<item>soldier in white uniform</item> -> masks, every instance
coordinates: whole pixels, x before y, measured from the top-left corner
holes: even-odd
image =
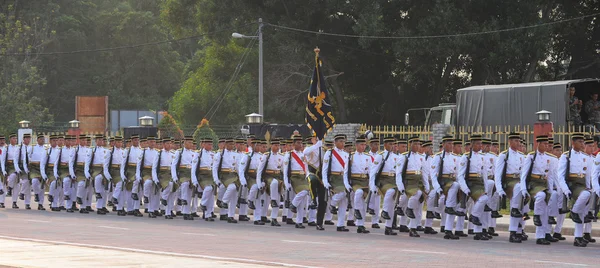
[[[348,203],[347,194],[352,193],[352,188],[348,181],[344,179],[344,174],[347,172],[349,155],[344,149],[344,147],[346,136],[342,134],[339,134],[334,137],[334,142],[335,148],[329,150],[325,153],[323,161],[322,176],[324,186],[326,190],[331,193],[332,205],[335,206],[339,205],[337,227],[337,231],[342,232],[348,232],[349,230],[345,228],[346,210]]]
[[[77,210],[75,199],[76,199],[76,186],[73,181],[70,175],[70,164],[71,158],[75,152],[77,145],[74,136],[69,135],[65,137],[65,146],[61,149],[61,153],[59,159],[58,174],[62,177],[63,200],[58,203],[62,206],[63,205],[62,201],[66,201],[67,212],[71,213]]]
[[[281,190],[283,185],[282,166],[284,161],[283,155],[279,153],[279,139],[273,139],[269,142],[271,143],[271,148],[269,152],[265,153],[257,174],[257,185],[259,185],[261,191],[269,192],[270,202],[272,211],[270,216],[271,220],[271,226],[280,226],[277,220],[279,209],[279,203]],[[268,210],[268,204],[265,204],[264,210]]]
[[[468,196],[473,199],[474,203],[470,217],[470,222],[474,224],[475,240],[490,240],[487,236],[482,235],[482,224],[480,219],[483,215],[484,207],[488,200],[485,187],[488,176],[484,156],[481,152],[482,143],[480,135],[472,135],[470,140],[472,149],[469,153],[466,153],[461,157],[458,175],[458,180],[461,190]]]
[[[58,145],[59,136],[55,135],[50,135],[50,146],[41,165],[40,171],[45,182],[48,186],[49,191],[48,198],[49,204],[50,202],[51,211],[60,211],[59,203],[60,197],[60,192],[62,192],[62,187],[60,187],[62,180],[58,173],[58,160],[61,153],[62,147]]]
[[[393,220],[391,219],[390,212],[393,213],[395,200],[397,199],[396,178],[396,167],[399,157],[391,151],[395,140],[393,137],[387,137],[383,139],[384,145],[384,151],[377,154],[369,172],[369,187],[371,192],[381,192],[384,196],[384,203],[381,217],[386,220],[385,235],[397,235],[397,233],[392,230],[392,226]]]
[[[125,191],[125,201],[117,200],[120,202],[126,202],[127,215],[130,215],[138,217],[143,217],[143,214],[139,211],[140,205],[138,194],[139,190],[139,181],[137,181],[136,175],[138,172],[137,167],[138,167],[137,163],[141,160],[143,150],[140,146],[140,136],[134,133],[131,137],[131,146],[124,151],[124,163],[121,168],[124,171],[120,172],[126,177],[123,178],[122,189],[118,190],[118,187],[116,187],[112,197],[118,197],[122,191]]]
[[[23,143],[19,147],[20,156],[19,162],[22,172],[18,174],[20,184],[19,199],[25,201],[26,209],[31,209],[30,205],[31,199],[31,188],[29,164],[30,160],[30,156],[33,146],[30,144],[31,140],[31,134],[23,134]],[[13,209],[16,205],[16,203],[13,203]],[[27,197],[27,199],[24,198]]]
[[[202,197],[200,203],[201,210],[203,211],[203,217],[205,221],[214,221],[212,216],[214,211],[214,197],[215,185],[212,176],[212,165],[214,161],[214,153],[212,150],[213,140],[209,138],[203,138],[201,141],[201,148],[196,159],[192,166],[192,180],[195,185],[197,185],[198,189],[202,189]]]
[[[104,175],[108,158],[110,155],[107,154],[108,150],[104,146],[104,136],[100,134],[95,136],[96,146],[90,148],[88,153],[85,159],[84,172],[86,180],[79,183],[78,186],[78,193],[81,191],[85,192],[86,204],[90,204],[90,210],[91,208],[91,200],[92,198],[90,192],[94,192],[96,199],[97,214],[104,215],[108,212],[105,207],[106,203],[104,183]]]
[[[575,235],[574,246],[579,247],[587,247],[587,242],[583,237],[583,220],[587,212],[588,203],[592,194],[588,189],[592,189],[591,181],[592,171],[588,168],[589,164],[588,158],[584,152],[585,146],[583,134],[577,133],[571,134],[572,149],[562,154],[559,160],[557,179],[559,186],[565,182],[568,187],[563,189],[563,193],[573,204],[570,215],[575,224],[574,237]]]
[[[146,207],[149,218],[157,218],[159,211],[159,206],[158,186],[159,182],[156,169],[158,168],[159,156],[160,150],[155,148],[156,144],[155,136],[146,137],[148,141],[147,143],[148,147],[143,149],[142,158],[138,164],[136,176],[138,180],[143,181],[143,200]]]
[[[46,147],[44,143],[46,138],[40,133],[37,137],[37,144],[31,147],[29,158],[29,163],[28,167],[30,171],[28,178],[31,183],[31,189],[29,191],[29,195],[31,195],[31,190],[35,193],[34,201],[38,203],[38,210],[45,210],[44,205],[45,189],[44,185],[46,180],[41,171],[42,168],[45,167],[45,163],[42,163],[46,160],[48,152]]]
[[[258,193],[257,177],[258,169],[263,159],[263,156],[259,147],[255,145],[256,148],[252,149],[247,152],[242,154],[240,157],[238,169],[238,174],[240,182],[242,188],[252,187],[248,192],[247,199],[254,210],[254,225],[264,225],[265,223],[261,221],[261,218],[263,206],[260,201],[260,197]],[[254,143],[260,140],[253,139]],[[240,221],[242,221],[241,217],[245,215],[240,215]],[[242,211],[241,207],[239,211]]]
[[[366,213],[372,215],[371,220],[371,228],[376,229],[380,228],[379,224],[381,209],[381,196],[377,195],[377,192],[374,193],[370,190],[367,199],[368,204],[367,205],[367,209]],[[367,153],[370,157],[371,163],[374,163],[375,158],[379,151],[379,138],[375,137],[369,139],[369,152]]]
[[[214,183],[219,186],[224,184],[225,190],[222,206],[227,212],[228,223],[237,223],[238,221],[234,219],[238,195],[238,188],[240,183],[238,177],[237,171],[239,158],[238,153],[234,151],[234,139],[226,139],[225,148],[216,154],[214,160],[212,167],[212,172]]]
[[[426,200],[427,204],[427,208],[424,232],[426,234],[435,234],[439,233],[432,228],[433,220],[437,218],[441,220],[441,215],[437,212],[439,205],[439,200],[443,195],[439,195],[434,192],[429,192]],[[427,179],[431,189],[433,189],[432,186],[433,175],[432,164],[434,160],[434,156],[430,154],[432,154],[432,145],[433,145],[431,141],[423,141],[421,146],[422,150],[425,154],[425,162],[422,168],[424,179]],[[419,209],[418,214],[422,214],[422,207],[424,203],[421,203],[421,207]],[[440,226],[444,227],[445,222],[441,221]],[[419,216],[418,218],[419,222],[421,220]]]
[[[516,133],[510,133],[508,137],[509,139],[509,148],[505,151],[501,152],[496,160],[495,167],[495,187],[499,196],[506,196],[510,199],[511,217],[509,227],[510,234],[509,241],[512,243],[521,243],[522,239],[522,234],[517,230],[523,216],[522,211],[522,204],[523,200],[521,194],[520,177],[522,166],[526,156],[518,150],[521,146],[520,135]]]
[[[75,190],[70,196],[76,196],[76,203],[80,205],[79,212],[82,214],[87,214],[90,212],[86,207],[88,203],[88,198],[91,198],[92,191],[87,189],[91,186],[91,179],[85,176],[84,172],[86,161],[91,155],[91,149],[87,145],[87,136],[83,135],[79,135],[79,144],[70,158],[69,173],[71,178],[71,182]],[[89,200],[89,201],[91,205],[91,200]]]
[[[548,146],[548,136],[536,136],[537,150],[528,154],[523,165],[520,178],[521,192],[523,198],[531,199],[534,204],[534,214],[533,221],[536,228],[536,244],[545,245],[550,245],[550,241],[546,239],[547,237],[554,242],[558,241],[546,234],[546,230],[548,222],[548,214],[547,202],[550,197],[549,189],[552,189],[556,174],[556,170],[550,165],[553,163],[550,155],[546,154],[546,150]]]
[[[455,181],[457,169],[457,158],[452,154],[453,144],[454,140],[452,136],[444,136],[442,139],[442,151],[436,154],[432,159],[430,164],[431,170],[430,169],[432,188],[433,192],[430,192],[430,195],[438,195],[439,199],[449,196],[450,189],[454,187],[454,192],[453,201],[456,205],[456,191],[458,188],[458,183]],[[454,221],[454,215],[446,215],[445,222],[443,223],[445,235],[444,238],[456,240],[460,238],[452,233]],[[447,201],[450,198],[446,198]]]
[[[562,236],[561,232],[564,221],[568,212],[563,210],[562,206],[565,201],[565,196],[559,186],[559,180],[562,179],[555,175],[555,183],[554,181],[555,189],[553,195],[556,194],[555,201],[555,206],[557,207],[551,209],[551,212],[549,212],[549,215],[554,216],[556,222],[551,224],[555,224],[554,228],[550,228],[546,233],[552,233],[553,231],[552,237],[560,241],[567,239]],[[552,154],[557,157],[562,155],[563,152],[561,143],[553,143],[552,150]],[[552,165],[553,169],[558,169],[558,163],[559,163],[558,159],[550,159],[554,161]],[[552,196],[551,199],[552,202]]]
[[[193,187],[191,180],[192,173],[191,170],[193,161],[196,156],[195,152],[193,150],[193,136],[184,136],[184,148],[176,152],[175,153],[171,166],[171,175],[174,181],[179,184],[180,192],[181,190],[182,211],[184,220],[193,220],[193,216],[191,216],[191,198]]]
[[[495,189],[495,177],[491,181],[491,185],[488,186],[489,191],[494,193],[489,199],[488,206],[492,209],[489,220],[488,218],[489,224],[488,233],[492,236],[499,236],[495,231],[497,219],[503,217],[498,211],[500,207],[500,197]],[[499,150],[499,142],[496,140],[492,140],[491,148],[489,152],[490,160],[491,164],[490,168],[492,168],[488,174],[489,178],[491,173],[493,177],[495,175],[496,161],[497,161]]]
[[[107,181],[113,185],[113,193],[104,192],[103,198],[107,199],[112,198],[112,202],[118,216],[125,216],[127,215],[124,209],[126,195],[126,191],[122,189],[126,178],[124,171],[127,164],[125,161],[125,150],[123,147],[123,137],[119,136],[115,136],[112,140],[114,141],[114,147],[111,149],[107,149],[109,154],[107,158],[106,168],[104,170],[104,176]]]
[[[302,147],[302,137],[299,135],[293,135],[292,140],[293,150],[287,152],[284,157],[283,172],[284,181],[286,190],[296,194],[289,206],[289,211],[292,213],[296,213],[295,227],[302,229],[306,227],[302,225],[303,221],[304,213],[309,194],[310,187],[307,178],[307,165],[306,165]],[[289,217],[292,214],[288,214]]]
[[[591,237],[592,226],[592,221],[595,217],[593,213],[594,212],[595,204],[597,203],[598,195],[594,194],[599,189],[598,184],[598,177],[591,177],[592,193],[593,193],[588,204],[588,214],[584,217],[583,232],[584,232],[583,239],[589,243],[594,243],[597,241]],[[595,156],[592,154],[597,150],[596,145],[595,147],[593,138],[588,136],[585,140],[585,153],[588,157],[588,169],[593,171],[595,166],[594,164]]]
[[[420,237],[416,230],[416,229],[419,224],[419,220],[415,211],[416,210],[420,209],[420,203],[422,203],[425,197],[425,194],[429,192],[429,183],[423,174],[422,170],[425,164],[425,155],[419,153],[421,142],[418,137],[413,137],[409,139],[410,147],[410,151],[403,153],[396,170],[396,183],[399,191],[406,194],[408,199],[408,205],[405,214],[410,219],[409,226],[410,231],[409,232],[410,237]]]
[[[358,137],[355,142],[356,144],[356,151],[350,155],[347,168],[344,173],[344,183],[350,185],[354,194],[354,215],[356,219],[357,233],[362,233],[367,234],[370,232],[365,228],[364,224],[366,216],[366,196],[368,192],[369,182],[369,174],[370,166],[372,165],[371,156],[365,153],[366,145],[366,141],[365,137]]]

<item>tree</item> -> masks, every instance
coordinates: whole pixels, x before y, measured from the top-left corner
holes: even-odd
[[[178,140],[183,139],[184,135],[183,132],[178,125],[176,121],[169,113],[165,112],[162,113],[163,117],[159,123],[158,126],[158,130],[160,134],[161,137],[171,137]]]
[[[195,131],[193,135],[194,141],[195,141],[199,144],[201,139],[209,138],[214,142],[212,143],[216,143],[218,142],[218,138],[214,131],[210,128],[209,124],[209,120],[203,119],[202,120]]]

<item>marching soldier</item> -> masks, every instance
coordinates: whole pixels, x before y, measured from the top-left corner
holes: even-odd
[[[448,213],[446,216],[446,222],[444,223],[445,239],[457,240],[460,237],[452,233],[455,215],[454,208],[456,201],[457,191],[459,187],[458,183],[456,182],[457,164],[457,157],[452,152],[454,140],[451,136],[444,136],[442,139],[443,150],[434,156],[431,163],[431,179],[433,190],[439,197],[440,199],[445,195],[447,204],[448,204],[447,211],[452,212],[452,214]]]
[[[33,200],[38,203],[38,210],[45,210],[44,205],[43,207],[45,196],[45,182],[47,179],[42,175],[41,169],[45,167],[45,163],[43,163],[47,157],[48,152],[46,147],[44,143],[44,136],[40,133],[37,137],[37,144],[31,147],[30,156],[28,157],[29,161],[29,180],[31,184],[32,189],[35,195]],[[31,189],[28,191],[30,196],[31,193]]]
[[[588,205],[588,213],[584,219],[583,230],[584,234],[583,239],[589,243],[594,243],[597,241],[591,237],[592,226],[592,221],[595,217],[593,213],[596,205],[598,201],[598,196],[600,196],[595,193],[600,191],[598,183],[599,177],[592,177],[592,195],[590,199],[590,203]],[[593,171],[595,165],[591,164],[595,161],[595,157],[593,154],[597,149],[592,138],[588,136],[585,140],[585,153],[588,157],[588,169]]]
[[[271,207],[271,226],[281,226],[277,221],[279,206],[280,195],[283,183],[282,173],[283,155],[279,154],[279,139],[271,139],[271,147],[270,151],[266,153],[260,166],[257,175],[257,183],[262,191],[263,187],[269,194]],[[265,204],[265,210],[269,207]]]
[[[59,187],[62,181],[62,179],[58,173],[58,162],[60,154],[61,154],[62,146],[59,146],[59,136],[55,135],[50,135],[50,146],[48,149],[47,153],[41,163],[41,167],[40,169],[43,180],[44,178],[45,184],[49,185],[48,203],[50,203],[51,211],[60,211],[59,205],[60,195],[61,190],[62,192],[62,187]]]
[[[143,200],[147,210],[148,210],[148,218],[157,218],[159,201],[158,192],[158,188],[159,181],[156,175],[156,170],[158,167],[159,156],[160,150],[155,148],[156,144],[155,137],[149,136],[147,139],[147,148],[144,148],[142,154],[142,158],[138,163],[136,171],[137,172],[136,176],[138,180],[143,181]]]
[[[560,179],[557,174],[555,177],[555,182],[554,184],[555,188],[556,198],[555,204],[556,208],[548,214],[556,217],[554,224],[555,224],[554,228],[551,228],[546,232],[551,233],[553,232],[552,237],[560,241],[567,239],[562,236],[561,232],[564,221],[565,220],[567,211],[563,211],[562,205],[565,197],[559,184]],[[552,155],[559,156],[563,154],[562,145],[559,143],[553,143],[552,150]],[[558,159],[551,158],[553,161],[552,166],[557,168],[559,163]]]
[[[424,233],[427,234],[435,234],[439,233],[432,228],[434,218],[435,219],[442,219],[441,216],[437,210],[439,205],[439,199],[442,197],[434,192],[430,192],[426,199],[427,204],[427,208],[425,224]],[[432,153],[433,145],[431,141],[423,141],[421,146],[422,150],[425,155],[425,162],[423,163],[422,170],[424,179],[426,179],[431,188],[433,177],[433,170],[431,170],[433,159]],[[418,213],[420,216],[422,213],[422,208],[425,202],[422,202],[419,208]],[[444,227],[444,222],[440,221],[440,226]],[[421,217],[417,217],[420,224]]]
[[[87,187],[86,186],[89,182],[87,177],[84,174],[86,159],[91,155],[90,150],[87,146],[87,137],[84,135],[79,135],[79,145],[75,149],[74,153],[71,155],[69,163],[69,173],[71,178],[71,182],[72,186],[75,190],[71,195],[76,197],[76,203],[80,205],[79,212],[82,214],[88,214],[89,212],[86,207],[88,195]]]
[[[223,199],[222,208],[227,211],[228,223],[237,223],[238,221],[234,219],[238,195],[239,180],[236,172],[239,158],[237,152],[234,151],[234,139],[226,139],[225,148],[216,154],[214,160],[212,167],[212,172],[214,183],[219,186],[223,185],[225,188]]]
[[[193,186],[191,179],[191,169],[195,155],[193,148],[193,136],[184,136],[184,148],[176,152],[171,165],[171,175],[174,181],[179,184],[179,188],[181,192],[182,208],[182,212],[185,220],[194,220],[190,210],[192,190]]]
[[[205,221],[215,221],[212,217],[214,210],[214,182],[212,178],[212,165],[214,161],[214,152],[212,151],[213,141],[209,138],[205,138],[201,140],[201,148],[195,161],[192,166],[192,180],[202,191],[202,197],[200,203],[204,216],[203,217]]]
[[[314,136],[310,138],[312,145],[306,147],[303,152],[306,160],[308,171],[308,176],[310,188],[311,199],[309,208],[316,209],[316,215],[310,217],[308,225],[311,226],[315,226],[317,230],[324,230],[323,226],[326,212],[328,208],[328,201],[326,197],[327,193],[322,180],[322,160],[325,153],[322,140],[319,140]]]
[[[255,144],[254,149],[249,150],[248,152],[242,154],[239,162],[238,173],[239,178],[242,189],[246,188],[250,185],[251,189],[248,193],[247,200],[251,199],[250,204],[254,209],[254,225],[264,225],[260,218],[262,214],[262,206],[258,192],[257,177],[258,169],[263,157],[259,148],[260,146]],[[243,221],[248,217],[245,215],[240,215],[240,221]],[[244,205],[240,200],[240,206]],[[239,211],[243,211],[241,207]],[[255,142],[259,140],[254,139]]]
[[[352,192],[352,188],[347,180],[344,180],[344,173],[347,172],[348,166],[347,166],[349,155],[344,149],[344,147],[346,136],[342,134],[339,134],[334,137],[334,142],[335,148],[327,151],[324,156],[322,174],[323,182],[325,189],[334,195],[331,197],[333,206],[339,205],[340,209],[338,211],[337,231],[342,232],[348,232],[349,230],[345,228],[346,210],[348,203],[346,196]]]
[[[548,213],[547,202],[550,197],[549,189],[551,189],[555,180],[555,169],[551,167],[551,156],[545,153],[548,145],[548,136],[537,136],[536,139],[538,146],[537,150],[528,154],[523,165],[520,177],[521,193],[523,198],[530,199],[534,204],[534,214],[533,221],[536,228],[536,244],[545,245],[550,245],[550,240],[557,241],[548,234],[546,236],[546,229],[548,222]]]
[[[425,163],[425,156],[419,153],[419,150],[421,143],[418,137],[412,137],[409,141],[410,143],[411,151],[403,153],[396,171],[396,183],[400,192],[405,193],[408,199],[408,206],[405,213],[410,220],[409,225],[410,230],[409,235],[412,237],[420,237],[416,230],[418,224],[419,224],[414,210],[420,209],[420,205],[423,201],[425,194],[429,192],[429,183],[422,173],[423,166]]]
[[[104,176],[107,181],[112,184],[114,189],[112,195],[105,191],[103,198],[107,199],[112,196],[112,202],[118,216],[126,216],[127,214],[124,209],[126,196],[126,192],[123,187],[126,177],[124,172],[127,164],[124,153],[127,150],[123,148],[123,137],[119,136],[115,136],[112,140],[114,144],[112,151],[107,152],[107,163],[105,163]]]
[[[493,176],[491,182],[488,182],[488,191],[495,193],[488,199],[490,200],[488,204],[492,211],[491,210],[490,218],[488,218],[489,224],[488,233],[492,236],[498,236],[495,230],[497,219],[503,217],[498,211],[500,204],[500,197],[495,189],[495,172],[496,162],[498,157],[499,149],[499,142],[496,140],[492,140],[490,151],[488,152],[490,159],[490,170],[488,174],[489,176]]]
[[[368,204],[367,205],[367,213],[372,215],[371,222],[372,223],[371,227],[374,229],[378,229],[380,228],[379,224],[379,220],[381,211],[381,196],[377,195],[377,192],[369,191],[367,199]],[[374,137],[369,140],[369,145],[370,149],[368,153],[367,153],[370,157],[372,163],[374,162],[375,158],[379,151],[379,138]]]
[[[76,186],[73,182],[70,173],[71,168],[70,165],[71,158],[74,154],[77,147],[74,137],[69,135],[65,139],[65,147],[62,148],[59,161],[58,174],[65,177],[62,178],[63,180],[62,186],[63,190],[63,197],[66,202],[67,212],[72,213],[76,210],[78,211],[75,200],[76,198]],[[60,206],[64,203],[60,202]]]
[[[454,237],[450,236],[445,236],[446,239],[457,239],[456,237],[464,237],[469,236],[463,232],[464,228],[464,223],[466,214],[464,208],[461,206],[457,206],[460,186],[457,180],[458,174],[458,169],[460,164],[460,160],[462,156],[462,147],[463,143],[461,139],[455,139],[452,143],[452,153],[455,169],[454,173],[449,173],[446,177],[451,177],[454,182],[450,185],[446,195],[446,207],[444,211],[446,214],[446,219],[445,230],[451,233],[454,228]],[[456,224],[454,224],[454,220],[456,217]],[[448,232],[445,234],[448,235]],[[439,183],[439,176],[438,181]]]
[[[563,190],[564,195],[573,203],[570,215],[575,224],[574,241],[574,246],[579,247],[587,247],[587,242],[583,237],[583,220],[587,212],[587,204],[591,198],[591,193],[588,189],[592,189],[591,180],[591,172],[589,168],[589,162],[584,152],[585,147],[584,136],[578,132],[571,135],[572,149],[562,154],[559,160],[557,179],[559,185]],[[563,187],[565,183],[567,187]]]
[[[165,210],[165,219],[173,219],[173,207],[175,204],[175,195],[177,184],[173,181],[171,173],[172,163],[175,154],[171,150],[171,138],[162,138],[162,147],[158,157],[158,167],[153,170],[153,176],[157,177],[161,191],[160,194],[160,203],[164,206]]]
[[[306,227],[302,226],[305,208],[307,201],[307,197],[309,193],[310,187],[306,178],[307,167],[306,166],[304,155],[302,148],[302,137],[299,135],[293,135],[292,140],[293,150],[288,151],[284,157],[283,173],[286,191],[292,191],[296,194],[289,206],[290,213],[296,213],[295,227],[303,229]]]
[[[368,177],[370,167],[372,163],[370,155],[365,153],[366,145],[366,140],[363,136],[356,139],[356,151],[350,155],[347,166],[348,166],[344,173],[344,183],[350,185],[354,193],[354,215],[357,221],[357,233],[362,233],[366,234],[371,233],[364,227],[364,219],[366,218],[365,197],[368,191],[369,185],[369,181]]]
[[[397,233],[392,230],[392,220],[389,213],[394,211],[394,204],[397,199],[396,194],[396,167],[399,157],[392,152],[391,152],[395,139],[392,137],[386,137],[384,140],[384,151],[377,154],[369,172],[369,185],[370,191],[374,193],[372,195],[380,191],[384,194],[384,203],[381,217],[386,220],[385,235],[397,235]]]
[[[84,174],[87,179],[85,182],[85,191],[88,192],[93,191],[96,198],[97,215],[105,215],[109,211],[105,208],[106,204],[106,198],[105,185],[107,186],[104,175],[107,168],[108,162],[110,155],[110,151],[105,148],[104,136],[100,134],[95,136],[96,146],[89,149],[90,151],[85,160]]]
[[[122,200],[127,203],[127,215],[131,215],[137,217],[143,217],[143,214],[139,211],[140,205],[138,194],[139,190],[139,182],[137,179],[136,174],[138,174],[138,162],[141,161],[143,150],[140,146],[140,137],[136,133],[130,136],[131,145],[124,153],[124,163],[121,168],[124,170],[120,172],[124,175],[122,186],[124,187],[126,200]],[[116,188],[114,192],[113,197],[117,196],[118,197]],[[123,201],[119,200],[117,201],[121,202]]]
[[[30,145],[31,139],[31,134],[23,134],[23,142],[19,148],[19,162],[21,169],[18,176],[19,178],[20,184],[19,199],[25,201],[26,209],[31,209],[30,205],[31,199],[31,188],[29,164],[30,160],[30,154],[34,146]],[[13,202],[13,208],[17,208],[15,202]],[[27,197],[27,199],[24,198]]]
[[[241,187],[238,191],[238,196],[236,205],[239,210],[239,221],[249,221],[249,218],[247,216],[248,207],[248,203],[246,198],[248,193],[248,186],[241,185]],[[247,151],[247,147],[246,142],[242,137],[238,137],[234,139],[236,148],[235,150],[237,154],[236,159],[237,160],[236,165],[236,171],[238,163],[244,158]],[[237,175],[237,170],[236,174]]]
[[[525,156],[520,151],[521,146],[520,139],[520,135],[516,133],[510,133],[508,137],[509,141],[509,148],[501,153],[496,160],[495,171],[495,187],[499,196],[507,196],[510,200],[510,204],[511,210],[510,215],[511,217],[509,227],[510,234],[509,241],[512,243],[521,243],[522,239],[522,234],[518,231],[518,227],[520,224],[523,216],[522,211],[522,199],[520,183],[520,175]]]
[[[464,154],[461,158],[458,176],[458,180],[461,190],[468,196],[473,199],[474,203],[470,217],[470,222],[474,224],[475,240],[490,240],[487,236],[482,235],[482,224],[480,219],[483,214],[484,207],[488,200],[485,189],[485,184],[487,180],[487,171],[484,157],[481,152],[482,143],[480,135],[472,135],[471,140],[472,150],[468,153]]]

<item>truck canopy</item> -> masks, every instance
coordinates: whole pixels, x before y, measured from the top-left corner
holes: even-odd
[[[600,92],[600,85],[598,79],[582,79],[578,80],[570,80],[513,84],[473,86],[457,90],[457,126],[500,126],[533,125],[537,120],[536,111],[546,110],[551,112],[550,118],[555,126],[566,126],[568,115],[568,88],[572,86],[576,88],[576,96],[585,102],[590,99],[589,95],[593,91]]]

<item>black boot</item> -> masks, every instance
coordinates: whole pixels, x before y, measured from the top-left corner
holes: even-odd
[[[40,195],[36,194],[34,196],[34,202],[39,202],[40,198],[39,200],[39,196]]]
[[[252,224],[257,225],[265,225],[265,223],[261,221],[254,221],[254,223]]]
[[[419,232],[423,232],[425,230],[422,226],[418,225],[420,226],[417,226],[416,230]]]
[[[440,232],[443,233],[445,233],[445,226],[441,226],[440,228]]]
[[[14,209],[19,209],[19,207],[18,207],[16,202],[13,202],[12,207]]]
[[[412,208],[407,208],[406,211],[406,216],[411,219],[415,219],[416,217]]]
[[[112,200],[113,205],[118,205],[118,199],[117,199],[113,197]]]
[[[321,231],[325,230],[325,229],[322,225],[318,224],[316,226],[316,230]]]
[[[47,210],[42,206],[44,205],[38,204],[38,210],[43,211]]]
[[[308,219],[305,217],[302,218],[302,223],[308,223]]]
[[[474,224],[472,225],[478,226],[482,226],[482,224],[478,217],[471,215],[470,218],[470,222]]]
[[[511,217],[520,218],[524,217],[523,216],[523,214],[518,210],[520,209],[515,208],[511,208]]]
[[[536,244],[541,245],[550,245],[551,243],[545,239],[543,238],[539,238],[541,239],[536,239]]]
[[[493,227],[489,227],[488,230],[488,234],[492,236],[500,236],[495,232],[495,228]]]
[[[587,244],[582,237],[576,237],[574,240],[574,246],[577,247],[587,247]]]
[[[4,203],[0,203],[0,208],[5,208],[5,207]]]
[[[361,220],[363,219],[361,213],[358,209],[355,209],[354,211],[354,215],[357,220]]]
[[[596,243],[596,240],[592,238],[590,233],[584,233],[583,239],[589,242],[590,243]]]
[[[272,219],[271,222],[271,226],[275,226],[277,227],[282,226],[278,223],[277,219]]]
[[[89,214],[89,213],[86,209],[82,208],[81,208],[79,212],[81,214]]]
[[[248,201],[248,208],[254,210],[256,209],[255,205],[253,201]]]
[[[456,216],[459,217],[465,217],[467,216],[465,212],[463,211],[456,211]]]
[[[542,225],[542,223],[540,215],[534,215],[533,220],[534,225],[538,227],[541,227]]]
[[[99,193],[95,193],[96,200],[97,199],[101,199],[102,197],[103,196]]]
[[[468,232],[466,232],[470,235],[474,235],[474,230],[472,229],[468,229]]]
[[[90,207],[92,206],[87,206],[86,209],[88,212],[94,212],[94,210]]]
[[[138,193],[132,193],[132,199],[136,201],[140,199],[139,198],[137,194]]]
[[[355,222],[352,220],[348,220],[346,226],[352,227],[356,226]]]
[[[98,215],[106,215],[106,212],[103,210],[98,209],[97,212]]]
[[[316,222],[311,222],[313,221],[309,222],[308,221],[308,226],[313,227],[315,227],[317,225]]]
[[[579,213],[570,213],[570,216],[573,222],[577,223],[582,224],[583,222],[578,214]]]
[[[548,219],[548,224],[554,225],[552,224],[557,224],[555,217],[550,216]]]
[[[48,195],[48,202],[51,203],[55,200],[54,199],[52,195]]]
[[[370,208],[366,210],[366,212],[371,215],[375,215],[375,213],[374,209]]]
[[[357,229],[357,233],[361,233],[366,234],[370,233],[369,229],[368,231],[364,226],[358,226]]]
[[[466,234],[462,231],[455,231],[455,235],[459,237],[468,237],[468,234]]]
[[[453,234],[452,231],[445,231],[444,239],[451,240],[459,240],[459,236]]]
[[[434,235],[438,233],[438,232],[433,229],[434,228],[429,227],[425,227],[424,232],[426,234],[432,234]]]
[[[348,229],[343,226],[339,227],[338,226],[336,230],[339,232],[349,232],[349,229]]]
[[[381,218],[386,220],[390,220],[391,218],[387,211],[382,211],[381,216]]]
[[[546,240],[550,242],[558,242],[559,240],[555,238],[551,235],[552,234],[547,233],[545,235],[545,240]]]
[[[420,237],[420,235],[418,234],[416,229],[415,228],[411,228],[409,232],[409,236],[412,237]]]
[[[246,215],[240,215],[238,220],[241,221],[248,221],[250,220],[248,216]]]
[[[399,232],[404,233],[409,233],[410,230],[409,229],[406,225],[400,225],[399,230],[398,228]]]
[[[484,212],[492,212],[492,209],[486,204],[484,207]]]
[[[564,238],[560,233],[554,233],[553,236],[553,238],[555,238],[559,240],[560,241],[566,240],[565,236]]]
[[[491,240],[493,238],[489,233],[488,235],[487,229],[483,229],[482,232],[482,236],[484,236]]]
[[[497,211],[492,211],[491,216],[493,218],[501,218],[504,216],[502,215]]]
[[[323,224],[328,225],[334,225],[334,224],[331,220],[327,220],[323,222],[325,223]]]
[[[330,210],[332,214],[337,215],[338,209],[338,208],[334,206],[330,206]]]
[[[435,214],[431,211],[427,211],[426,214],[426,219],[433,219],[435,218]]]
[[[293,219],[289,218],[287,219],[286,220],[286,224],[291,225],[295,225],[295,223]],[[334,223],[330,224],[333,225],[333,224]],[[327,222],[326,223],[327,225]]]
[[[77,197],[76,199],[76,203],[80,205],[82,205],[83,204],[82,199],[83,198]]]
[[[405,213],[402,208],[403,207],[397,206],[395,210],[395,213],[399,216],[405,216]]]
[[[442,217],[440,213],[436,212],[434,212],[434,218],[440,220],[442,219]]]
[[[376,224],[372,224],[371,228],[376,229],[380,229],[381,228],[378,223],[374,223]]]
[[[24,194],[22,193],[18,195],[20,196],[19,197],[18,196],[19,200],[24,200],[25,198],[24,199]]]
[[[6,197],[12,197],[12,193],[13,189],[12,187],[8,187],[8,191],[7,192]]]
[[[384,234],[387,235],[392,235],[394,236],[399,234],[395,232],[389,227],[386,227],[385,230]]]
[[[481,233],[476,233],[474,237],[474,240],[478,240],[485,241],[489,240],[487,236],[486,236]]]
[[[301,229],[305,229],[305,226],[301,223],[296,223],[295,226],[295,228]]]
[[[296,214],[297,212],[297,207],[292,204],[291,203],[289,208],[292,213]]]
[[[27,204],[25,206],[26,211],[27,210],[31,210],[31,206]]]
[[[139,210],[135,209],[133,212],[133,215],[136,217],[143,217],[143,215]]]
[[[446,207],[445,209],[445,213],[449,215],[456,215],[456,212],[453,207]]]
[[[521,234],[520,233],[521,241],[526,241],[528,240],[528,236],[523,230]]]

